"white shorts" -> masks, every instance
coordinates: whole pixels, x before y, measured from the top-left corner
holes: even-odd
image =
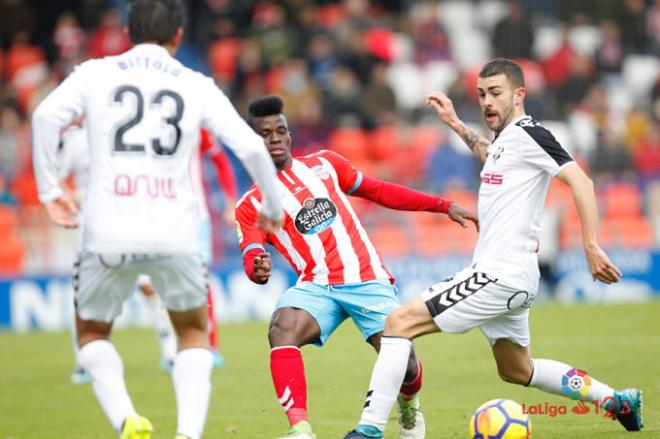
[[[74,267],[73,279],[75,304],[78,315],[85,320],[111,322],[120,315],[124,302],[134,290],[138,275],[148,275],[167,309],[175,311],[185,311],[206,305],[207,281],[207,269],[199,255],[187,255],[97,254],[84,252],[79,255]]]
[[[452,277],[434,285],[420,294],[441,332],[454,333],[464,333],[475,327],[479,327],[492,346],[500,338],[508,339],[522,346],[529,346],[530,340],[528,321],[529,310],[536,296],[536,292],[521,291],[501,284],[493,276],[467,268],[457,273]]]

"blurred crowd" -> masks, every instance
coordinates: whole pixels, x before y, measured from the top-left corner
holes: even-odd
[[[446,131],[425,106],[424,96],[435,89],[447,92],[463,120],[483,130],[475,89],[477,73],[483,62],[498,55],[519,61],[525,72],[527,87],[526,111],[544,124],[592,175],[602,202],[602,238],[605,245],[656,247],[660,230],[660,0],[453,0],[441,1],[387,0],[284,0],[278,1],[190,0],[186,40],[177,57],[186,64],[212,76],[243,115],[250,99],[266,94],[281,94],[294,139],[294,156],[330,147],[348,158],[366,174],[445,195],[475,208],[479,166],[458,138]],[[57,269],[57,246],[63,246],[38,207],[31,165],[30,114],[38,102],[82,60],[121,53],[130,46],[122,30],[126,0],[0,0],[0,236],[5,245],[0,249],[0,269],[36,272]],[[390,255],[470,252],[477,234],[460,235],[445,222],[422,214],[404,215],[357,203],[380,251]],[[579,227],[566,190],[553,184],[549,199],[548,248],[579,245]],[[215,227],[216,260],[236,251],[236,238],[221,222],[222,198],[210,172],[206,186]],[[241,189],[250,184],[244,173],[238,172]]]

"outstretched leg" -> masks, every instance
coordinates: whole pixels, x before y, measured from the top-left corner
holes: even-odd
[[[503,381],[537,388],[546,392],[569,397],[573,399],[593,402],[606,410],[622,424],[628,431],[637,431],[642,429],[643,425],[641,414],[641,392],[636,389],[627,389],[619,392],[590,376],[584,371],[558,361],[546,359],[532,359],[528,348],[519,345],[507,339],[498,339],[492,348],[493,354],[496,361],[499,374]]]

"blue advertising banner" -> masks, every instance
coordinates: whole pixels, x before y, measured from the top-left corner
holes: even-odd
[[[556,269],[557,281],[553,289],[555,296],[564,303],[588,302],[638,301],[660,297],[660,252],[652,252],[645,250],[614,250],[609,252],[613,262],[622,269],[624,276],[619,284],[608,286],[592,280],[582,251],[566,252],[559,255]],[[42,330],[60,330],[68,328],[72,321],[73,305],[71,279],[67,276],[0,278],[0,329],[17,331]],[[210,270],[210,282],[216,297],[217,318],[222,322],[253,320],[265,320],[269,318],[281,293],[296,282],[297,277],[284,261],[277,259],[268,285],[262,286],[252,283],[243,272],[242,265],[235,263]],[[452,256],[434,258],[408,257],[386,260],[388,268],[396,277],[401,302],[405,302],[433,284],[446,278],[470,264],[470,256]],[[127,302],[121,317],[116,321],[117,326],[148,325],[151,314],[144,298],[139,294],[133,294]]]

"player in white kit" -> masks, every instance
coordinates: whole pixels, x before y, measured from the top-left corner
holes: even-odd
[[[198,204],[200,200],[191,177],[191,165],[198,152],[200,126],[205,126],[236,154],[265,195],[259,215],[261,228],[272,232],[281,225],[282,211],[276,188],[275,169],[262,141],[239,116],[227,98],[209,78],[187,68],[172,57],[182,40],[185,8],[181,0],[135,0],[128,9],[128,33],[134,47],[123,55],[84,62],[38,106],[33,116],[34,164],[40,198],[53,222],[64,227],[76,227],[76,208],[73,199],[58,186],[55,157],[62,129],[84,113],[90,154],[89,188],[84,199],[82,245],[78,270],[73,274],[80,361],[91,376],[93,390],[112,427],[124,438],[150,438],[153,428],[148,419],[137,414],[125,386],[122,360],[109,339],[113,321],[118,316],[138,273],[148,274],[167,308],[179,340],[172,376],[177,404],[177,438],[198,439],[202,434],[210,398],[212,358],[207,334],[206,271],[199,250],[200,221]]]
[[[345,438],[381,438],[404,375],[412,339],[434,332],[462,333],[478,327],[489,341],[500,377],[507,382],[534,387],[549,392],[600,404],[629,431],[642,430],[641,393],[637,388],[617,391],[591,377],[587,380],[582,371],[555,360],[530,358],[529,310],[536,296],[539,281],[538,248],[541,215],[551,177],[556,177],[571,188],[582,226],[584,249],[593,278],[608,284],[618,282],[621,273],[600,247],[597,240],[597,206],[592,182],[550,133],[524,111],[524,78],[521,68],[510,60],[499,58],[486,63],[479,74],[477,85],[480,104],[487,126],[497,134],[492,142],[476,134],[457,117],[450,99],[440,92],[429,95],[427,104],[434,108],[439,118],[459,135],[483,163],[478,201],[480,234],[471,266],[434,285],[387,317],[379,354],[373,371],[365,405],[357,428],[348,433]],[[584,378],[565,387],[565,382],[578,375]]]
[[[82,121],[76,121],[63,132],[57,158],[58,178],[63,191],[69,191],[79,210],[88,187],[89,177],[89,151],[83,117]],[[148,275],[141,274],[136,278],[135,287],[145,298],[151,315],[151,320],[159,345],[161,357],[160,368],[170,373],[177,350],[177,340],[166,309],[161,300]],[[206,129],[201,129],[200,156],[208,154],[216,168],[219,186],[225,191],[228,206],[234,204],[236,199],[235,177],[228,157]],[[199,181],[197,194],[201,197],[199,205],[201,218],[200,249],[204,263],[208,265],[212,260],[212,240],[209,214],[204,191],[201,181],[201,156],[192,167],[194,181]],[[217,347],[216,323],[214,319],[212,292],[209,287],[208,295],[209,315],[209,338],[214,361],[214,367],[220,367],[224,361]],[[70,379],[75,384],[89,383],[89,373],[80,365],[75,325],[75,321],[72,321],[72,337],[75,366]],[[234,222],[233,208],[226,213],[228,225],[233,226]],[[78,238],[75,250],[80,253],[82,242]],[[75,192],[70,185],[71,177],[74,180]]]

